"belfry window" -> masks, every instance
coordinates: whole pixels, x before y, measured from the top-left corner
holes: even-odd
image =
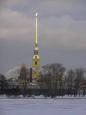
[[[35,65],[37,65],[37,61],[35,61]]]
[[[38,53],[38,51],[35,50],[34,53],[36,56]]]
[[[37,59],[37,56],[34,57]]]

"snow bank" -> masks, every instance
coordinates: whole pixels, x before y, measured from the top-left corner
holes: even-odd
[[[30,96],[26,96],[24,97],[23,95],[13,96],[0,95],[0,99],[9,99],[7,98],[11,99],[15,99],[13,98],[18,99],[16,98],[20,99],[18,98],[23,99],[51,99],[53,97],[46,97],[42,95],[38,96],[33,96],[35,95]],[[56,99],[86,99],[86,95],[84,96],[80,95],[82,96],[76,95],[78,96],[70,96],[67,95],[63,96],[57,96],[53,98]]]
[[[75,100],[71,99],[0,99],[0,115],[86,115],[86,99],[73,99]]]

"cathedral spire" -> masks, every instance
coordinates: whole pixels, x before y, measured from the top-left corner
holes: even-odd
[[[35,14],[36,18],[35,22],[36,20],[35,24],[36,23],[35,27],[36,25],[35,30],[36,28],[35,37],[35,45],[33,53],[34,52],[32,59],[32,68],[33,70],[32,75],[32,79],[39,79],[39,75],[40,67],[40,58],[39,54],[38,41],[38,13]]]
[[[36,18],[36,33],[35,36],[36,34],[35,39],[35,45],[38,46],[38,13],[35,14]]]

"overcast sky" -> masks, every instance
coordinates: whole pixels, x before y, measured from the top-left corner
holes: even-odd
[[[79,67],[86,67],[86,0],[0,0],[0,71],[1,73],[5,73],[10,69],[14,68],[15,66],[19,66],[23,63],[27,64],[30,68],[32,61],[33,50],[35,35],[35,15],[34,17],[35,12],[38,12],[39,16],[38,23],[38,34],[40,53],[41,61],[41,65],[45,65],[44,64],[56,62],[61,63],[68,68]]]

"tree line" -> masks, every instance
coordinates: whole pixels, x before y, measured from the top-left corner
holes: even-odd
[[[10,87],[10,85],[8,81],[4,75],[0,75],[0,94],[5,94],[9,96],[11,95],[15,95],[15,96],[23,94],[21,95],[25,96],[40,95],[55,97],[56,96],[72,95],[75,96],[80,95],[84,95],[82,96],[86,95],[86,70],[83,68],[79,68],[67,70],[66,69],[62,64],[56,63],[52,63],[54,64],[48,64],[42,67],[44,71],[40,72],[40,78],[37,82],[37,83],[39,87],[40,88],[30,88],[29,89],[28,84],[30,84],[30,80],[27,77],[27,72],[28,74],[27,70],[26,72],[27,68],[21,69],[20,72],[20,76],[18,78],[18,83],[19,81],[23,84],[18,85],[12,84],[14,82],[11,82],[12,87]],[[20,89],[20,85],[22,86]],[[23,81],[25,82],[22,82]]]

